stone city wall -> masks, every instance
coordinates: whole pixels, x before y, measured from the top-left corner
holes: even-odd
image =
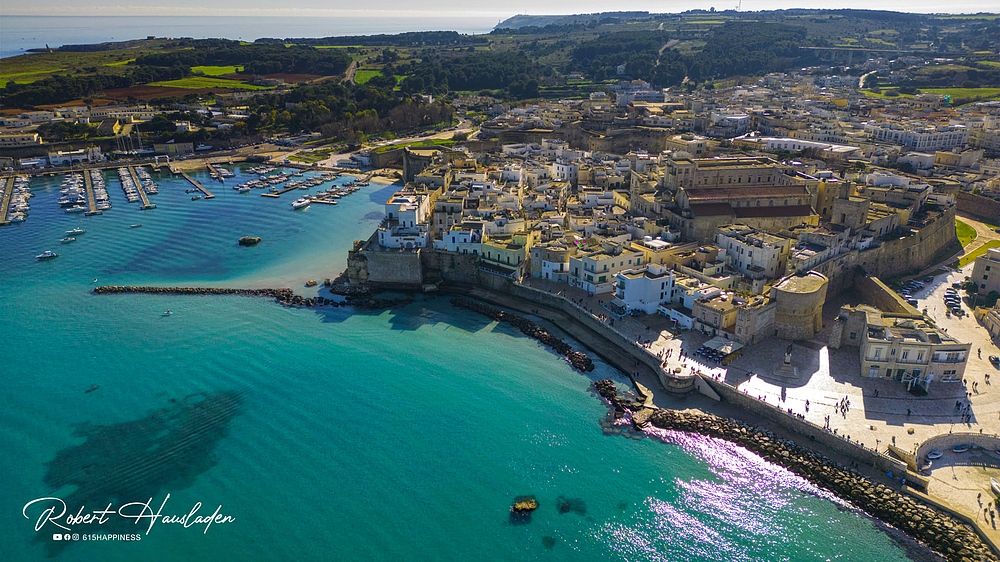
[[[364,250],[363,255],[365,275],[367,282],[383,286],[411,286],[418,287],[423,284],[423,269],[421,265],[420,251],[390,251]]]
[[[913,235],[888,241],[877,247],[860,252],[855,250],[836,256],[812,269],[828,277],[829,281],[827,296],[829,298],[853,287],[858,272],[856,268],[860,267],[865,274],[886,279],[910,273],[915,273],[961,250],[954,227],[955,206],[944,210],[942,215]]]
[[[860,297],[860,302],[871,305],[884,312],[919,315],[919,311],[914,307],[906,303],[901,296],[887,286],[879,278],[863,275],[858,275],[855,280],[855,289]]]
[[[959,211],[969,214],[983,220],[996,224],[1000,218],[1000,201],[966,192],[960,191],[956,193],[956,204]]]

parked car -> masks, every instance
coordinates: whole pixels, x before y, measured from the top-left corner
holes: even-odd
[[[995,367],[999,369],[1000,369],[1000,357],[996,356],[990,356],[989,359],[990,363]]]
[[[928,283],[933,282],[934,278],[933,276],[928,276],[924,278],[923,281]]]
[[[909,298],[905,299],[905,303],[906,302],[912,306],[916,306],[918,305],[918,301],[916,299],[912,298]]]

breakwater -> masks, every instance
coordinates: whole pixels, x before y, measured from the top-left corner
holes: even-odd
[[[637,430],[651,425],[661,429],[701,434],[735,443],[831,492],[872,516],[893,526],[926,545],[950,561],[986,561],[997,560],[993,553],[975,532],[953,518],[913,499],[887,486],[872,481],[830,459],[777,436],[771,432],[747,423],[714,415],[662,409],[657,409],[647,414],[633,417]],[[617,411],[630,403],[619,396],[612,380],[595,381],[594,387]]]
[[[593,361],[584,353],[573,350],[571,346],[524,317],[491,307],[484,304],[460,298],[453,298],[450,303],[457,307],[467,309],[484,315],[498,322],[505,322],[516,328],[526,335],[546,345],[562,356],[575,368],[583,372],[588,372],[594,369]]]
[[[92,291],[96,294],[146,294],[169,295],[238,295],[271,298],[283,306],[305,308],[325,306],[351,306],[361,309],[381,309],[408,304],[412,299],[387,299],[349,296],[345,301],[339,301],[322,297],[305,297],[295,294],[290,288],[267,288],[249,289],[205,287],[169,287],[147,286],[99,286]]]

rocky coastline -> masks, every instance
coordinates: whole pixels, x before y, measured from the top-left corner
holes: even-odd
[[[170,295],[238,295],[271,298],[283,306],[301,308],[352,306],[364,310],[378,310],[408,304],[413,299],[397,299],[375,298],[365,295],[349,295],[344,302],[323,297],[305,297],[295,294],[290,288],[261,288],[255,289],[199,287],[118,286],[119,285],[97,287],[92,291],[96,294],[147,294]]]
[[[521,331],[524,335],[533,338],[554,350],[558,354],[563,356],[573,367],[582,372],[588,372],[594,369],[593,361],[584,353],[573,350],[571,346],[524,317],[491,307],[481,303],[461,298],[453,298],[450,303],[454,306],[482,314],[496,321],[507,323]]]
[[[871,516],[900,530],[940,554],[948,561],[993,561],[998,559],[975,531],[948,515],[919,502],[887,486],[872,481],[824,456],[782,439],[769,431],[744,422],[708,414],[661,409],[654,409],[632,417],[636,429],[644,429],[650,424],[656,428],[699,434],[721,439],[737,444],[833,493]],[[602,380],[594,382],[594,389],[618,412],[635,404],[619,395],[613,381]]]

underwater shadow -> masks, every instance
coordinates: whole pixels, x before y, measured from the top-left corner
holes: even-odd
[[[54,489],[70,485],[76,490],[62,498],[69,507],[84,506],[94,508],[147,500],[168,492],[190,487],[198,476],[218,463],[213,452],[220,440],[228,434],[230,422],[241,410],[245,391],[224,391],[220,392],[192,394],[180,400],[171,399],[169,405],[151,412],[143,418],[107,425],[84,423],[74,429],[73,436],[85,438],[84,443],[61,449],[48,464],[43,482]],[[111,518],[100,531],[110,533],[137,533],[134,522],[123,518]],[[46,542],[46,552],[49,558],[58,554],[70,543],[48,540],[44,533],[36,536],[36,542]]]

